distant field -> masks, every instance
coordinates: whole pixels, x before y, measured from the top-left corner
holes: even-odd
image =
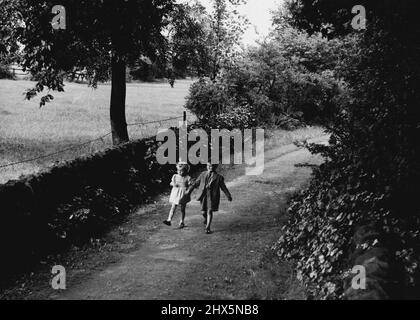
[[[53,93],[55,99],[44,107],[39,109],[39,99],[28,101],[24,100],[23,92],[35,84],[27,81],[0,80],[0,166],[6,164],[40,156],[51,153],[98,138],[110,131],[109,112],[110,85],[101,85],[95,90],[81,84],[66,83],[65,93]],[[127,84],[127,119],[128,123],[144,122],[182,116],[183,108],[191,81],[178,81],[173,89],[166,83],[138,84]],[[106,148],[111,145],[110,136],[103,140],[88,145],[79,150],[72,150],[59,155],[29,163],[22,164],[7,168],[0,168],[0,184],[16,178],[23,174],[33,173],[52,164],[57,161],[72,159],[78,156]],[[155,135],[160,124],[143,127],[133,127],[128,130],[132,139]],[[162,123],[164,127],[176,125],[176,120],[169,123]]]

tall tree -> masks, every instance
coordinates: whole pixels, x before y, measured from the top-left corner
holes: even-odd
[[[248,20],[237,11],[239,7],[247,2],[247,0],[212,0],[212,10],[209,17],[208,44],[211,56],[210,58],[211,68],[210,78],[214,81],[222,68],[227,67],[235,60],[235,56],[238,54],[241,43],[242,37],[248,26]]]
[[[238,56],[241,51],[241,40],[244,32],[248,25],[247,19],[238,12],[239,6],[247,2],[244,0],[212,0],[210,12],[197,0],[195,2],[179,4],[173,12],[168,30],[170,71],[176,76],[181,77],[186,74],[201,77],[209,77],[214,81],[221,70],[233,65]]]
[[[171,16],[170,23],[167,36],[169,44],[169,69],[175,77],[196,76],[200,77],[209,73],[210,65],[210,50],[207,43],[208,15],[204,6],[197,2],[189,4],[186,3],[177,5]]]
[[[110,108],[110,114],[113,142],[116,146],[129,140],[126,121],[125,109],[126,87],[126,65],[140,56],[155,58],[166,50],[166,41],[162,33],[168,22],[168,17],[174,7],[174,0],[60,0],[62,8],[60,14],[52,9],[58,4],[54,1],[38,0],[3,0],[9,3],[14,3],[14,9],[18,14],[18,27],[13,29],[14,40],[22,45],[22,66],[37,76],[38,81],[33,89],[28,90],[26,95],[29,100],[45,89],[64,91],[63,79],[67,73],[78,71],[86,71],[91,85],[96,87],[99,81],[111,79],[112,85]],[[41,98],[41,106],[51,100],[53,96],[49,94]],[[53,18],[58,14],[62,20]],[[55,29],[51,23],[56,22]]]

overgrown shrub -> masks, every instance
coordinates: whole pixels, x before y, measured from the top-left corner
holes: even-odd
[[[52,254],[62,253],[72,246],[81,246],[99,238],[110,228],[122,220],[139,205],[145,203],[168,186],[171,178],[176,172],[175,165],[161,165],[156,158],[156,152],[163,142],[157,142],[155,138],[131,142],[87,157],[79,158],[56,166],[46,172],[22,178],[0,186],[1,213],[0,218],[0,251],[2,255],[2,264],[0,264],[0,288],[13,277],[29,270],[42,259]],[[191,175],[202,166],[191,165]],[[173,128],[176,134],[179,134],[177,128]],[[190,129],[197,128],[194,123]],[[188,142],[190,147],[195,142]]]
[[[121,199],[112,197],[103,190],[99,188],[85,187],[80,195],[74,197],[71,202],[60,206],[57,210],[57,214],[54,220],[50,225],[51,231],[57,239],[61,239],[63,243],[70,243],[76,245],[81,245],[87,242],[91,238],[99,237],[107,228],[121,218],[120,214],[123,210],[121,203],[125,199]]]
[[[228,87],[221,81],[213,81],[208,78],[202,78],[190,87],[190,92],[185,107],[195,114],[201,123],[205,123],[214,117],[223,113],[230,108],[235,106],[233,97],[230,97]]]
[[[175,169],[171,166],[163,166],[158,163],[155,154],[160,144],[151,139],[126,144],[89,157],[81,158],[59,165],[45,172],[0,185],[1,218],[0,231],[0,246],[3,262],[0,267],[0,287],[10,276],[26,271],[42,258],[48,255],[63,251],[73,245],[83,245],[93,238],[99,237],[110,227],[130,213],[132,209],[162,191],[162,185],[167,186]]]
[[[244,99],[255,109],[263,123],[276,124],[278,118],[286,116],[302,121],[308,124],[315,123],[325,124],[329,121],[337,110],[335,100],[342,95],[345,90],[345,85],[339,78],[335,70],[339,65],[341,57],[337,53],[343,45],[344,41],[330,41],[319,35],[310,36],[303,32],[298,31],[285,24],[280,31],[274,32],[271,38],[257,47],[249,50],[242,60],[238,62],[238,67],[227,74],[228,81],[235,90],[237,99]]]
[[[339,78],[343,72],[342,61],[346,59],[341,51],[355,40],[351,37],[340,40],[329,40],[319,34],[310,36],[287,25],[283,25],[281,30],[274,32],[268,40],[257,47],[248,49],[231,64],[223,69],[214,80],[202,79],[193,85],[186,106],[190,110],[203,122],[213,120],[215,116],[244,108],[244,112],[250,112],[255,115],[255,123],[261,126],[277,126],[288,129],[293,129],[304,124],[327,124],[337,111],[337,101],[346,97],[346,83]]]
[[[225,128],[229,130],[237,129],[241,129],[252,128],[256,126],[256,119],[255,115],[249,106],[242,106],[234,107],[226,112],[216,116],[214,123],[215,123],[213,127],[217,129],[221,129]]]
[[[280,256],[295,262],[300,276],[319,298],[336,298],[342,295],[341,276],[348,268],[354,267],[348,261],[352,236],[358,226],[372,225],[378,230],[393,258],[404,271],[404,277],[401,284],[405,289],[406,297],[418,297],[420,280],[419,264],[420,260],[420,224],[418,199],[420,187],[420,146],[417,142],[420,127],[418,110],[420,74],[420,28],[413,1],[396,8],[391,1],[377,1],[369,6],[369,27],[362,35],[358,44],[360,51],[356,59],[346,69],[346,79],[351,89],[350,100],[344,100],[339,112],[328,129],[331,134],[330,146],[311,146],[310,150],[323,155],[326,161],[316,172],[310,186],[293,199],[289,210],[290,220],[284,229],[285,233],[275,248]],[[365,246],[376,246],[374,241]]]
[[[152,82],[158,79],[163,79],[168,75],[155,63],[150,62],[152,61],[147,61],[139,60],[136,64],[131,67],[128,74],[132,80],[138,80],[148,82]]]
[[[13,74],[10,70],[8,65],[2,64],[0,64],[0,79],[12,79],[14,78]]]
[[[282,258],[295,261],[299,278],[307,283],[309,289],[314,295],[326,298],[339,298],[343,291],[343,271],[349,268],[347,258],[350,254],[351,239],[357,227],[368,224],[384,227],[383,221],[389,221],[387,227],[392,228],[390,211],[386,210],[386,205],[390,200],[390,190],[380,183],[372,185],[372,177],[359,171],[360,167],[355,169],[353,162],[341,156],[342,150],[338,151],[334,147],[326,148],[312,145],[309,149],[315,152],[321,152],[330,158],[320,168],[315,170],[310,186],[292,199],[288,211],[290,218],[284,229],[284,234],[274,248]]]

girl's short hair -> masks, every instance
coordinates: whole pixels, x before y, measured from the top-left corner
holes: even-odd
[[[190,171],[190,167],[188,163],[186,162],[180,162],[176,165],[177,169],[183,170],[181,169],[185,169],[188,173]]]

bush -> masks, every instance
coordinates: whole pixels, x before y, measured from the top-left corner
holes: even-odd
[[[191,86],[189,95],[187,99],[186,108],[193,112],[198,118],[202,127],[207,130],[216,129],[229,129],[227,130],[252,128],[256,126],[258,122],[254,107],[248,105],[246,101],[238,101],[235,97],[234,93],[229,86],[225,84],[224,79],[218,79],[215,81],[203,78]]]
[[[126,74],[133,80],[148,82],[152,82],[158,79],[164,79],[167,75],[164,70],[155,63],[148,61],[144,61],[140,59],[134,66],[131,66],[130,71]]]
[[[293,199],[289,211],[290,219],[285,228],[285,233],[275,248],[279,255],[296,263],[300,276],[318,296],[325,298],[336,298],[342,295],[341,274],[348,269],[351,240],[358,226],[372,225],[379,232],[393,258],[404,272],[404,280],[397,279],[405,288],[406,298],[418,297],[420,284],[420,224],[418,199],[420,187],[420,148],[418,143],[419,129],[419,115],[418,110],[420,74],[419,66],[420,52],[419,38],[420,34],[419,20],[414,13],[414,2],[397,8],[387,1],[380,1],[370,14],[369,27],[360,39],[358,46],[360,50],[356,65],[347,65],[346,79],[351,89],[350,100],[345,100],[339,112],[328,129],[331,134],[330,146],[310,146],[310,150],[323,155],[326,161],[316,172],[310,186]],[[375,246],[374,242],[366,246]]]
[[[13,74],[10,70],[8,65],[2,64],[0,64],[0,79],[12,79],[14,78]]]
[[[290,218],[284,229],[284,233],[275,248],[281,258],[295,261],[300,280],[304,281],[313,295],[325,298],[339,298],[343,292],[342,272],[349,267],[347,259],[351,252],[351,239],[356,229],[360,226],[371,224],[379,226],[390,217],[390,212],[385,209],[387,203],[390,199],[390,193],[385,186],[376,188],[371,186],[371,177],[359,173],[357,168],[349,159],[341,158],[334,148],[311,146],[310,151],[317,152],[329,153],[329,159],[334,158],[334,161],[329,160],[315,170],[313,179],[310,186],[292,199],[288,211]]]
[[[224,69],[214,81],[202,79],[192,86],[186,107],[194,113],[202,121],[214,121],[216,116],[243,107],[248,112],[255,115],[255,122],[261,126],[279,126],[286,129],[293,129],[304,124],[328,124],[337,111],[337,101],[346,97],[346,84],[337,78],[343,71],[342,62],[344,58],[337,53],[350,43],[354,43],[353,39],[329,41],[318,34],[310,36],[294,29],[289,26],[285,26],[281,33],[275,34],[258,48],[251,48],[235,60],[234,64]]]
[[[249,106],[243,105],[244,106],[233,107],[225,112],[217,115],[213,118],[208,121],[208,127],[212,129],[229,129],[227,130],[241,129],[254,128],[257,124],[255,115]]]
[[[42,258],[54,253],[61,252],[73,245],[82,245],[92,238],[98,237],[111,226],[125,217],[137,205],[145,201],[162,190],[162,184],[167,186],[175,169],[170,166],[162,166],[158,164],[155,156],[159,143],[152,139],[129,143],[88,157],[77,159],[57,166],[46,172],[26,177],[0,186],[0,201],[2,205],[0,231],[0,247],[3,259],[0,268],[0,286],[12,275],[26,271]]]
[[[280,30],[274,31],[268,39],[258,47],[249,49],[236,66],[227,73],[228,80],[238,100],[245,99],[249,105],[253,106],[261,123],[274,124],[282,123],[284,118],[292,118],[310,124],[323,124],[328,123],[337,111],[337,99],[342,99],[346,91],[346,85],[340,78],[343,72],[342,63],[347,57],[341,54],[343,49],[355,44],[355,39],[351,37],[340,39],[329,40],[319,34],[309,34],[295,29],[284,23]],[[349,50],[349,55],[354,56],[353,52]]]
[[[215,82],[207,78],[202,78],[191,86],[189,95],[186,104],[186,108],[188,109],[196,115],[200,122],[205,123],[214,117],[221,114],[230,108],[234,106],[234,100],[229,96],[229,92],[226,85],[219,81]]]

